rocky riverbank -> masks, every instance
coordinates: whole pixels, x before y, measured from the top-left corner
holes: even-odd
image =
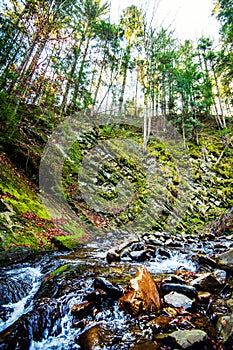
[[[110,249],[107,243],[113,241],[111,232],[107,237],[98,238],[96,242],[80,248],[67,254],[45,255],[38,260],[38,255],[19,265],[26,271],[29,267],[39,272],[37,280],[38,285],[24,306],[25,310],[14,322],[0,333],[0,349],[48,349],[81,349],[85,350],[104,349],[185,349],[228,350],[232,349],[233,325],[233,255],[232,236],[208,235],[194,239],[192,235],[176,237],[167,232],[153,234],[145,233],[119,245],[115,242],[115,247]],[[17,263],[10,268],[3,267],[1,289],[2,294],[12,295],[11,304],[1,306],[1,317],[6,322],[12,310],[30,290],[30,283],[25,279],[16,278]],[[14,291],[21,289],[21,294],[8,293],[6,289],[6,280],[9,287],[14,283]]]

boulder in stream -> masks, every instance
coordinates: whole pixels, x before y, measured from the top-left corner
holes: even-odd
[[[96,278],[94,281],[94,287],[95,289],[104,291],[107,295],[109,297],[114,299],[118,299],[122,296],[123,292],[123,289],[119,286],[115,286],[110,282],[107,280],[103,278]]]
[[[117,254],[119,253],[112,249],[108,251],[106,257],[108,263],[111,264],[113,262],[120,262],[121,259],[120,254]]]
[[[211,273],[205,273],[200,276],[192,281],[190,284],[195,287],[199,290],[206,291],[206,292],[216,290],[223,288],[224,285],[226,281],[226,272],[222,270],[217,270]]]
[[[72,315],[74,315],[79,318],[83,318],[90,314],[94,306],[94,303],[90,302],[81,302],[83,303],[73,305],[71,309],[71,310]]]
[[[141,262],[145,262],[143,261],[150,260],[155,255],[155,251],[151,249],[145,249],[143,250],[137,251],[133,251],[129,253],[129,257],[134,261]]]
[[[219,267],[223,269],[228,271],[233,272],[233,249],[231,249],[219,255],[216,259],[216,261]]]
[[[134,316],[138,316],[143,314],[158,313],[161,308],[161,302],[159,292],[156,284],[149,271],[144,266],[140,266],[136,273],[135,278],[131,279],[124,291],[124,295],[119,299],[119,308],[129,313]]]
[[[166,293],[168,293],[172,291],[175,291],[179,293],[187,295],[187,296],[192,298],[196,297],[197,293],[197,292],[196,288],[192,286],[184,285],[177,283],[166,283],[161,285],[162,292],[165,294]]]
[[[100,324],[97,323],[86,329],[79,337],[76,341],[81,347],[82,350],[89,350],[102,349],[104,348],[104,344],[107,342],[111,343],[111,339],[113,339],[113,335]]]
[[[193,305],[193,300],[186,296],[186,295],[179,293],[173,291],[166,295],[164,297],[165,302],[171,306],[177,308],[182,308],[185,310],[191,309]]]
[[[201,346],[208,340],[208,336],[204,331],[197,329],[193,329],[191,330],[181,330],[175,331],[172,333],[168,335],[161,335],[156,337],[156,339],[161,340],[163,339],[167,344],[171,345],[180,349],[203,349],[205,348]]]

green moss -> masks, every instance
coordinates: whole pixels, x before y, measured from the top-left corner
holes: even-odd
[[[137,142],[141,147],[143,143],[142,129],[136,127],[123,125],[105,125],[83,130],[83,134],[79,141],[74,142],[64,162],[63,170],[63,187],[68,203],[77,215],[80,225],[71,221],[64,223],[61,228],[69,235],[57,232],[53,241],[66,249],[75,249],[87,232],[82,227],[98,228],[98,222],[106,222],[109,227],[114,226],[123,227],[137,219],[137,229],[142,231],[151,230],[153,227],[157,229],[166,229],[169,214],[173,209],[173,205],[179,204],[180,197],[185,196],[185,189],[179,190],[182,185],[182,176],[179,172],[179,160],[184,156],[184,149],[178,144],[171,145],[171,142],[161,140],[157,137],[150,137],[147,146],[147,152],[144,159],[128,154],[123,145],[115,144],[117,157],[113,160],[103,164],[97,175],[97,193],[105,200],[118,202],[118,190],[117,186],[122,179],[129,181],[134,192],[132,198],[126,198],[127,205],[114,213],[98,213],[83,199],[79,187],[79,174],[81,163],[87,151],[90,152],[100,141],[120,138]],[[181,218],[173,229],[174,233],[185,232],[195,233],[221,212],[226,211],[233,203],[232,185],[233,153],[231,145],[226,146],[232,132],[230,129],[221,131],[202,129],[199,139],[199,144],[188,142],[188,157],[192,161],[188,164],[192,173],[191,186],[193,182],[198,188],[186,212],[178,213]],[[49,247],[53,236],[54,225],[50,221],[47,213],[37,194],[38,189],[29,182],[27,178],[14,168],[9,162],[3,161],[1,165],[0,182],[1,198],[4,204],[10,208],[5,210],[12,211],[10,218],[0,216],[0,249],[17,245]],[[27,122],[33,134],[40,135],[43,142],[47,141],[47,136],[44,132],[44,128],[50,128],[54,121],[55,114],[51,112],[46,115],[41,115],[38,108],[23,114],[30,116]],[[140,167],[148,155],[148,165],[151,158],[156,160],[156,169],[153,180],[148,185],[146,171]],[[42,151],[41,145],[36,143],[23,150],[26,159],[31,161],[35,154],[40,155]],[[155,216],[156,208],[148,208],[147,202],[150,198],[157,203],[162,202],[161,215]],[[22,140],[19,129],[15,135]]]
[[[29,183],[27,179],[14,168],[9,164],[1,164],[0,183],[0,192],[5,201],[12,209],[16,213],[20,214],[28,212],[31,212],[42,218],[49,219],[49,217],[42,203],[40,202],[39,197],[35,192],[35,188]]]
[[[49,278],[52,278],[56,276],[63,275],[64,272],[67,271],[68,268],[70,268],[70,265],[66,264],[63,265],[59,267],[55,270],[50,273]]]
[[[76,248],[81,245],[80,238],[79,234],[78,236],[62,236],[54,237],[53,239],[53,243],[59,248],[63,250],[72,250]]]
[[[216,173],[221,175],[223,178],[227,179],[232,177],[233,175],[233,162],[225,163],[226,162],[219,164],[216,166],[215,165]]]
[[[200,157],[200,153],[199,149],[193,148],[193,147],[189,149],[189,153],[190,157],[195,158],[193,159],[198,159]]]
[[[7,249],[21,246],[44,249],[45,248],[51,248],[51,235],[56,230],[38,196],[36,186],[29,182],[27,178],[18,171],[3,154],[1,160],[0,185],[1,201],[3,208],[0,214],[0,229],[2,229],[0,234],[1,244],[1,249]]]

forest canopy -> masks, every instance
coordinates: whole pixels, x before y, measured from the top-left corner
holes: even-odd
[[[172,119],[183,131],[185,137],[201,126],[206,119],[215,120],[217,128],[227,128],[227,120],[232,116],[232,78],[233,0],[213,1],[213,14],[221,23],[221,39],[218,47],[210,38],[201,37],[195,42],[188,40],[181,42],[174,36],[174,31],[161,27],[154,28],[147,20],[144,10],[133,5],[124,10],[117,23],[110,23],[110,3],[99,0],[40,0],[11,1],[1,4],[0,33],[0,93],[1,103],[7,111],[3,116],[3,131],[6,132],[18,109],[22,104],[39,106],[42,110],[47,109],[55,112],[57,121],[62,117],[76,111],[99,108],[117,108],[121,111],[125,110],[136,116],[141,106],[152,109],[154,115],[164,115]]]

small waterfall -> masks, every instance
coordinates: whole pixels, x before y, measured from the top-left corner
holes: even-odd
[[[11,349],[24,350],[80,350],[88,339],[92,342],[92,336],[100,342],[100,348],[104,350],[112,349],[121,350],[127,350],[141,340],[146,341],[152,339],[151,333],[153,326],[148,326],[148,319],[135,319],[120,310],[116,299],[106,298],[95,286],[95,278],[103,278],[118,286],[124,287],[135,274],[140,265],[145,265],[152,275],[158,280],[172,276],[177,271],[188,275],[199,271],[200,265],[196,257],[197,252],[209,252],[209,243],[201,242],[200,247],[194,244],[193,240],[185,242],[185,248],[181,241],[171,243],[180,243],[180,248],[159,245],[154,248],[150,240],[148,246],[135,238],[131,242],[123,244],[121,260],[109,264],[106,258],[108,250],[113,243],[105,237],[98,236],[96,240],[75,251],[59,254],[55,252],[33,263],[22,266],[13,265],[12,270],[4,269],[0,276],[0,297],[6,297],[0,308],[0,349],[5,350]],[[90,302],[91,306],[80,313],[72,312],[72,306],[77,306]],[[142,262],[139,258],[146,252],[151,255]],[[221,248],[220,242],[212,242],[211,249],[216,249],[215,243]],[[225,239],[221,241],[227,248],[229,242]]]
[[[21,268],[10,271],[5,272],[4,276],[0,277],[0,283],[7,283],[8,287],[11,285],[12,297],[12,302],[5,304],[1,305],[0,310],[1,314],[4,314],[4,318],[0,318],[0,332],[4,330],[16,321],[20,316],[29,311],[32,305],[32,299],[35,294],[39,288],[42,276],[40,269],[35,268],[31,267],[24,267],[26,268]]]
[[[171,273],[179,269],[184,269],[192,272],[196,271],[196,264],[186,255],[188,254],[183,254],[179,252],[175,252],[170,255],[170,257],[162,259],[161,258],[157,260],[149,262],[147,267],[150,272],[154,274],[163,273]]]

